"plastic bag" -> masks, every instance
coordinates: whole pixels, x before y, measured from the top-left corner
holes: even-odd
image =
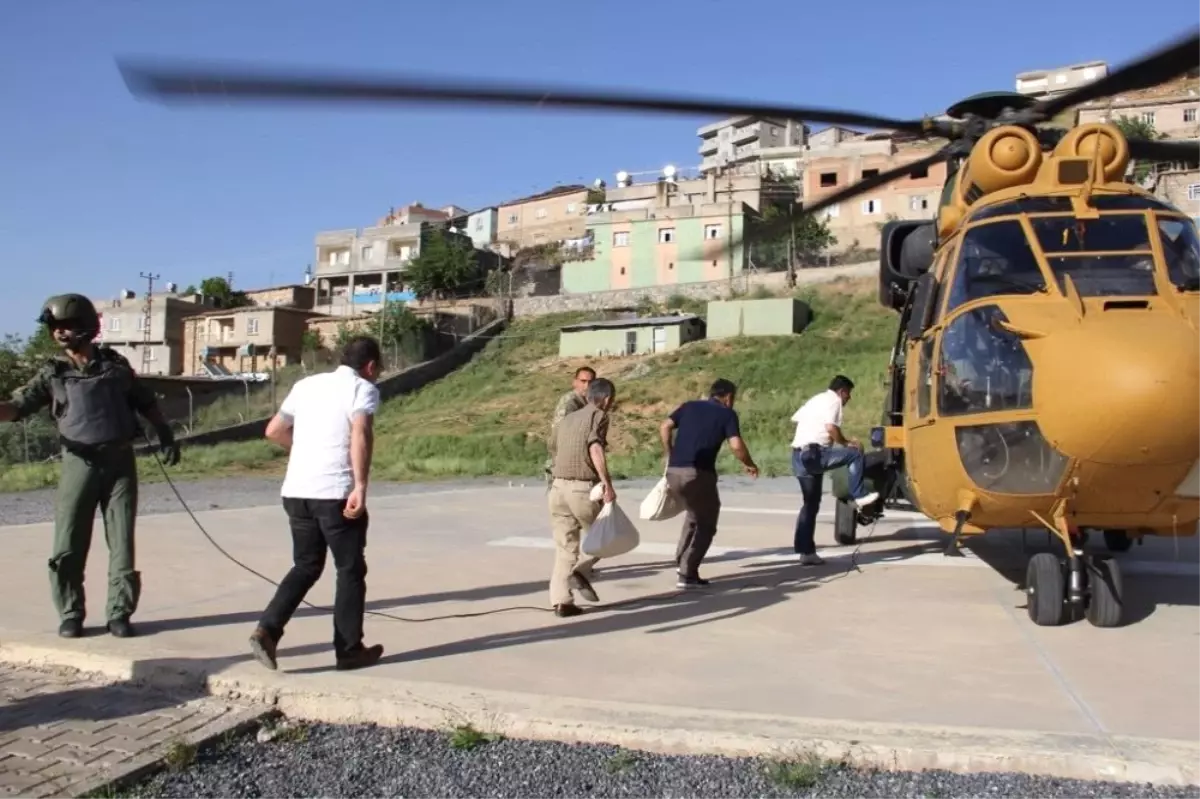
[[[625,554],[635,549],[640,543],[640,535],[630,519],[618,506],[615,501],[611,503],[605,503],[594,522],[588,529],[581,544],[581,551],[589,556],[605,559]],[[593,501],[601,499],[603,489],[598,484],[591,494]]]
[[[664,475],[640,504],[639,514],[640,520],[655,521],[660,521],[672,518],[683,512],[686,508],[680,497],[673,492]]]

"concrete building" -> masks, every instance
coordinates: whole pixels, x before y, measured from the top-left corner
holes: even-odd
[[[738,165],[757,165],[763,158],[764,151],[772,151],[775,159],[786,158],[780,150],[804,148],[808,131],[802,123],[789,120],[779,120],[750,116],[738,116],[724,119],[698,128],[697,133],[701,140],[698,151],[702,157],[701,170],[707,172]]]
[[[253,305],[266,306],[283,305],[311,310],[315,305],[316,289],[312,286],[296,284],[244,291],[244,294]]]
[[[669,316],[591,321],[562,327],[560,331],[559,357],[598,357],[658,353],[677,349],[688,342],[704,338],[705,322],[691,313]]]
[[[1124,116],[1143,121],[1153,126],[1156,132],[1172,139],[1191,139],[1200,138],[1200,78],[1187,76],[1146,89],[1121,93],[1109,98],[1086,102],[1078,106],[1078,123],[1115,121]]]
[[[315,263],[311,276],[315,293],[313,309],[326,314],[349,315],[376,310],[383,304],[383,288],[386,279],[388,302],[409,302],[416,298],[405,286],[404,272],[409,262],[421,253],[421,244],[435,225],[421,221],[402,223],[398,219],[391,224],[361,229],[325,231],[317,234],[315,242]],[[446,231],[447,235],[473,247],[469,236]],[[437,228],[444,226],[444,221]]]
[[[182,349],[183,375],[202,375],[206,373],[204,362],[211,363],[235,373],[242,372],[269,371],[273,365],[280,367],[301,362],[303,336],[309,320],[320,315],[311,310],[280,306],[249,306],[231,309],[215,309],[184,319]]]
[[[498,249],[509,257],[519,249],[585,236],[587,225],[585,214],[589,188],[581,185],[563,185],[541,193],[500,204],[497,208],[497,225],[496,240]]]
[[[408,225],[422,222],[435,223],[444,223],[453,215],[452,211],[460,211],[456,206],[449,206],[444,209],[427,208],[417,201],[401,207],[390,209],[389,214],[380,219],[377,223],[379,227],[391,225]]]
[[[707,305],[707,338],[714,339],[745,336],[791,335],[802,332],[812,320],[811,309],[802,301],[792,298],[772,298],[774,299],[709,301]]]
[[[470,238],[477,249],[489,249],[497,242],[497,235],[498,207],[488,207],[455,219],[462,219],[463,231]]]
[[[182,353],[183,323],[185,319],[203,313],[211,308],[200,295],[177,295],[173,293],[154,294],[150,301],[149,328],[147,332],[146,298],[128,289],[113,300],[93,300],[101,319],[100,341],[109,346],[128,359],[136,372],[148,375],[179,375],[183,367]]]
[[[1190,169],[1162,168],[1152,173],[1149,181],[1151,190],[1159,197],[1175,206],[1190,217],[1200,226],[1200,170]]]
[[[758,213],[767,202],[794,202],[800,192],[790,185],[782,187],[773,184],[757,173],[743,174],[710,172],[698,177],[685,177],[676,171],[672,178],[665,174],[674,169],[664,169],[662,175],[656,175],[654,179],[636,182],[628,172],[618,172],[615,186],[604,188],[604,203],[588,204],[586,212],[589,218],[599,214],[656,207],[704,205],[724,203],[742,203]]]
[[[1040,99],[1070,91],[1104,77],[1109,73],[1107,63],[1103,61],[1090,61],[1082,63],[1048,69],[1033,70],[1020,73],[1015,77],[1015,92]]]
[[[595,214],[588,218],[593,244],[592,257],[586,260],[568,261],[562,265],[562,293],[581,293],[730,279],[741,274],[746,266],[746,243],[741,239],[749,209],[741,202],[688,205],[673,205],[664,203],[654,206]]]
[[[811,203],[861,180],[925,157],[943,145],[940,141],[905,142],[887,133],[874,133],[853,138],[843,135],[833,136],[830,145],[810,147],[805,158],[802,195],[805,203]],[[947,174],[946,163],[938,163],[915,175],[897,180],[868,194],[831,207],[825,211],[829,229],[838,239],[835,249],[843,251],[857,244],[862,249],[876,249],[879,227],[889,219],[927,219],[933,217]]]

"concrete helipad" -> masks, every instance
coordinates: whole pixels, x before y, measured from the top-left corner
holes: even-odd
[[[142,518],[137,552],[144,583],[139,638],[122,641],[97,633],[76,641],[57,640],[45,569],[51,538],[50,524],[0,528],[7,549],[0,567],[7,602],[0,612],[0,654],[11,660],[45,660],[163,683],[204,677],[212,690],[275,701],[287,712],[330,720],[371,720],[434,726],[468,722],[511,734],[608,741],[659,749],[764,753],[810,746],[905,768],[1012,769],[1071,776],[1196,783],[1200,750],[1200,577],[1196,541],[1152,542],[1122,554],[1132,621],[1120,629],[1097,629],[1084,622],[1057,628],[1034,627],[1013,581],[1023,564],[1018,533],[979,542],[967,559],[942,558],[943,536],[917,516],[900,513],[866,531],[858,551],[832,546],[829,499],[818,532],[826,567],[798,567],[789,547],[798,497],[725,488],[721,528],[703,573],[713,583],[705,593],[676,593],[672,558],[679,521],[638,524],[644,544],[630,555],[603,564],[595,585],[606,606],[565,621],[545,612],[552,555],[543,488],[499,487],[374,498],[368,548],[368,608],[423,623],[367,617],[367,639],[387,647],[383,664],[356,674],[332,672],[331,621],[326,613],[302,607],[281,643],[279,673],[270,673],[249,658],[246,638],[274,589],[221,557],[183,513]],[[290,565],[290,543],[283,511],[273,507],[198,512],[199,520],[225,549],[259,572],[280,580]],[[106,556],[99,524],[88,570],[90,626],[103,625]],[[309,601],[327,607],[332,601],[332,563]],[[645,491],[629,489],[618,497],[633,516]],[[1030,547],[1045,547],[1045,535],[1030,534]]]

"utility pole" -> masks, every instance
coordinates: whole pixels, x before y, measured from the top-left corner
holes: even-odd
[[[733,268],[733,232],[732,228],[733,214],[733,175],[730,167],[726,165],[727,189],[727,228],[726,235],[728,256],[728,277],[729,287],[732,292],[734,275]]]
[[[160,279],[160,275],[140,271],[139,276],[147,281],[147,289],[143,311],[143,332],[142,363],[140,373],[147,374],[150,368],[151,350],[152,299],[154,282]]]
[[[795,224],[794,219],[794,213],[795,201],[788,203],[789,227],[789,233],[787,253],[787,284],[789,288],[794,288],[796,284],[796,269],[794,247]]]

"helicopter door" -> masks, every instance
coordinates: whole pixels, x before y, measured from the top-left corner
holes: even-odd
[[[922,497],[922,486],[935,485],[937,481],[936,438],[938,434],[936,397],[938,388],[936,379],[937,371],[936,359],[940,334],[939,326],[925,330],[921,337],[911,341],[908,357],[906,396],[906,429],[905,469],[916,504],[924,510],[925,501]]]

